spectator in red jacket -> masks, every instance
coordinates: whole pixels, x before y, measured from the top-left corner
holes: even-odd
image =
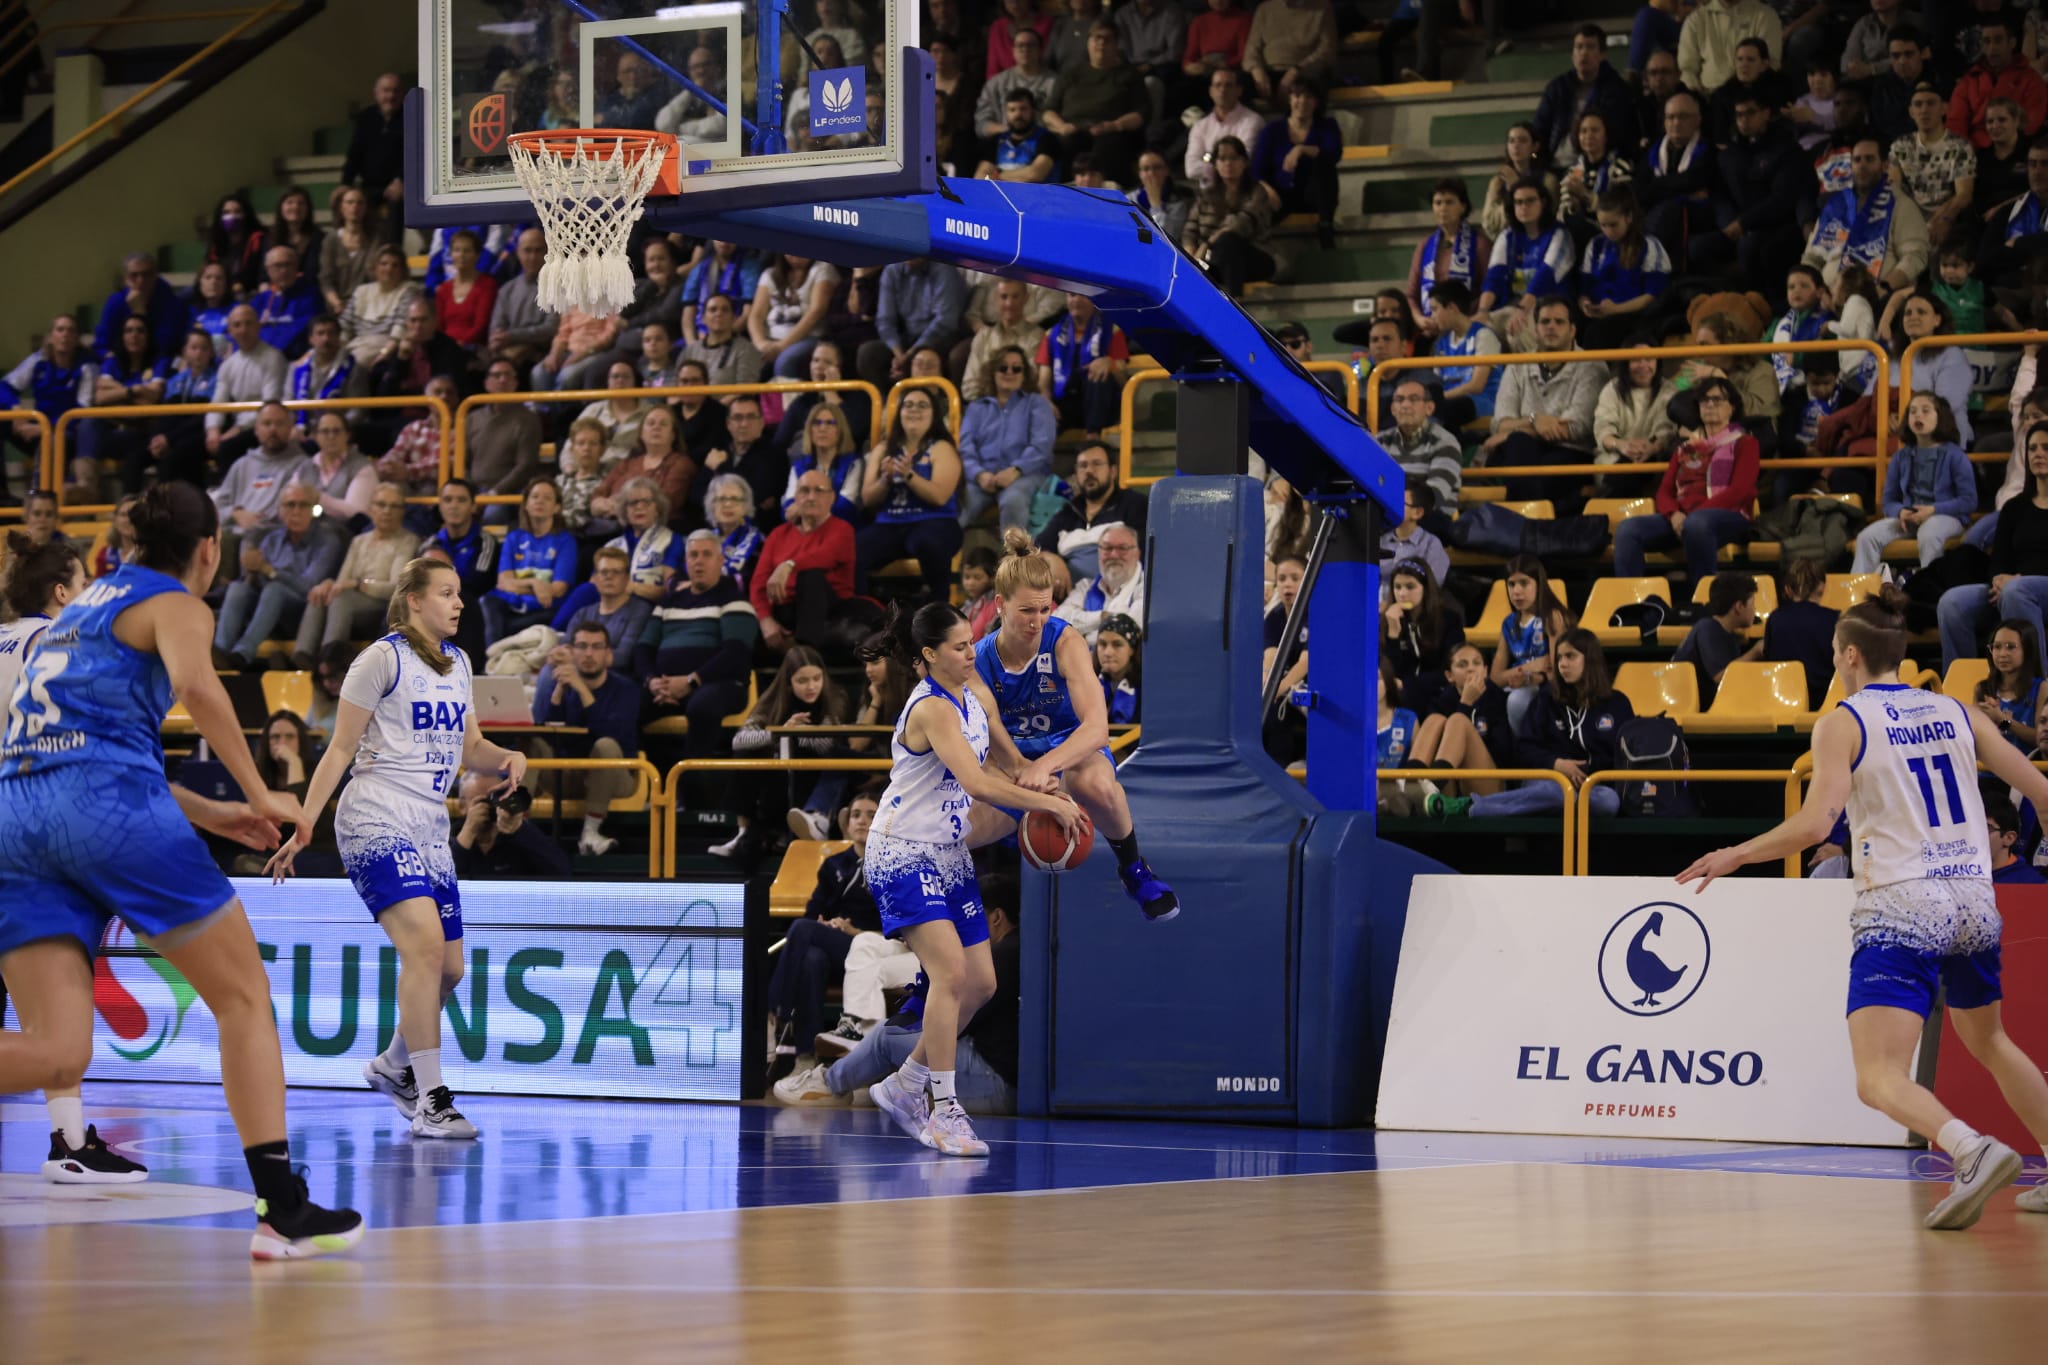
[[[1651,550],[1682,544],[1693,583],[1713,576],[1720,546],[1748,538],[1759,473],[1760,450],[1757,440],[1743,428],[1740,399],[1729,380],[1718,376],[1706,379],[1693,390],[1698,406],[1698,432],[1672,456],[1657,494],[1655,515],[1629,517],[1615,532],[1615,574],[1621,577],[1641,577],[1646,573],[1645,556]]]
[[[856,544],[851,524],[832,515],[834,491],[827,473],[813,467],[797,477],[790,519],[768,532],[748,591],[760,623],[765,644],[780,652],[796,642],[822,649],[836,624],[864,615],[854,599]]]
[[[487,339],[498,288],[495,278],[478,271],[482,243],[475,232],[463,227],[450,235],[448,249],[449,275],[436,289],[435,302],[443,333],[466,349],[473,350]]]
[[[1989,147],[1992,140],[1984,122],[1988,102],[2001,96],[2014,100],[2023,112],[2023,132],[2028,138],[2039,132],[2048,113],[2048,85],[2020,54],[2020,35],[2015,31],[2017,22],[2008,12],[1979,15],[1980,59],[1961,76],[1950,99],[1948,126],[1955,135],[1969,139],[1978,150]]]

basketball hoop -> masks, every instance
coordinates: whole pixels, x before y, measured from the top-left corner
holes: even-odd
[[[678,194],[682,186],[681,148],[674,136],[637,130],[563,129],[514,133],[506,139],[513,167],[540,220],[547,243],[548,254],[535,285],[539,307],[556,314],[572,310],[605,315],[624,310],[634,299],[634,280],[626,252],[627,239],[650,193]]]

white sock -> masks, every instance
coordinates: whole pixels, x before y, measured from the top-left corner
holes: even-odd
[[[1934,1140],[1939,1148],[1953,1157],[1961,1154],[1966,1148],[1973,1147],[1980,1139],[1981,1134],[1960,1119],[1952,1118],[1940,1129]]]
[[[82,1107],[82,1097],[78,1095],[59,1097],[46,1094],[46,1105],[49,1113],[52,1132],[62,1132],[68,1146],[73,1150],[81,1149],[86,1139]]]
[[[586,814],[583,820],[582,840],[586,842],[593,842],[601,837],[601,827],[605,817],[601,815],[594,815]]]
[[[904,1090],[914,1094],[922,1093],[930,1082],[931,1072],[922,1064],[918,1063],[913,1059],[907,1059],[902,1065],[898,1073]]]
[[[382,1055],[383,1060],[393,1069],[402,1070],[411,1065],[410,1054],[402,1032],[395,1032],[390,1043]]]
[[[940,1070],[934,1069],[929,1074],[934,1106],[948,1100],[957,1100],[955,1089],[955,1069]]]
[[[419,1094],[423,1097],[433,1090],[444,1086],[440,1064],[441,1049],[437,1047],[412,1053],[410,1063],[414,1070],[415,1081]]]

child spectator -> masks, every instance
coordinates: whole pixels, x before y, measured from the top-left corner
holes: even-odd
[[[1838,354],[1829,352],[1814,352],[1797,357],[1804,385],[1788,393],[1778,423],[1780,458],[1806,458],[1812,456],[1821,420],[1846,406],[1855,397],[1841,381]],[[1812,483],[1812,470],[1779,470],[1774,483],[1773,505],[1784,502],[1802,482]]]
[[[1555,641],[1555,679],[1538,690],[1525,726],[1518,727],[1520,763],[1562,772],[1576,790],[1588,777],[1616,766],[1619,730],[1635,715],[1626,695],[1613,691],[1609,665],[1593,631],[1573,627]],[[1504,792],[1476,797],[1430,797],[1427,812],[1437,817],[1526,815],[1562,809],[1564,792],[1550,780],[1534,780]],[[1593,814],[1610,817],[1620,812],[1619,792],[1612,784],[1594,786],[1590,801]]]
[[[1424,528],[1422,523],[1438,506],[1435,491],[1421,479],[1409,478],[1404,491],[1404,517],[1398,525],[1383,534],[1380,547],[1382,555],[1403,561],[1415,561],[1424,564],[1440,585],[1449,571],[1448,553],[1437,536]]]
[[[1909,442],[1891,455],[1882,502],[1884,516],[1866,526],[1857,536],[1852,573],[1871,573],[1879,569],[1885,548],[1895,539],[1910,536],[1918,541],[1920,566],[1924,568],[1942,556],[1950,539],[1961,535],[1977,501],[1975,477],[1958,435],[1956,420],[1947,400],[1928,391],[1913,394],[1905,417]]]
[[[1457,769],[1510,768],[1516,760],[1512,729],[1507,718],[1506,693],[1490,679],[1484,650],[1466,641],[1450,651],[1448,666],[1439,678],[1431,682],[1426,700],[1408,699],[1421,718],[1411,760],[1414,765]],[[1489,779],[1465,779],[1456,784],[1466,793],[1485,793],[1500,790],[1500,782]]]
[[[1112,725],[1134,724],[1139,721],[1142,630],[1134,619],[1121,613],[1112,613],[1104,617],[1098,632],[1095,649],[1095,661],[1107,704],[1108,721]]]
[[[1826,334],[1841,340],[1873,340],[1877,334],[1878,298],[1875,282],[1868,270],[1861,266],[1845,265],[1839,274],[1828,303],[1835,320],[1826,327]],[[1860,393],[1867,391],[1876,374],[1876,358],[1865,352],[1856,352],[1852,368],[1844,372],[1843,379]]]
[[[1588,349],[1606,349],[1619,345],[1645,312],[1657,308],[1670,284],[1673,263],[1662,243],[1644,233],[1640,209],[1630,191],[1623,188],[1602,192],[1597,201],[1598,234],[1585,247],[1578,283],[1580,310],[1584,317],[1579,340]]]
[[[1840,613],[1819,603],[1826,586],[1826,572],[1820,560],[1804,557],[1793,560],[1786,568],[1779,585],[1779,606],[1766,620],[1762,658],[1768,662],[1799,662],[1806,671],[1809,707],[1819,707],[1834,677],[1833,636]]]
[[[1974,704],[2013,744],[2023,750],[2032,750],[2037,742],[2037,723],[2042,679],[2039,640],[2031,623],[2024,621],[2005,621],[1993,632],[1987,650],[1991,674],[1975,687]]]
[[[1553,668],[1553,644],[1573,625],[1574,619],[1550,585],[1542,562],[1532,555],[1516,555],[1505,564],[1505,588],[1509,611],[1503,623],[1491,670],[1492,681],[1508,691],[1507,709],[1512,729],[1520,735],[1525,719]]]
[[[1291,763],[1301,752],[1306,730],[1303,720],[1287,700],[1293,689],[1306,678],[1308,667],[1308,629],[1305,622],[1290,653],[1283,658],[1279,652],[1287,620],[1305,577],[1306,560],[1299,553],[1281,552],[1274,560],[1273,592],[1263,620],[1262,686],[1271,679],[1277,669],[1281,677],[1274,710],[1263,719],[1262,747],[1279,763]]]
[[[996,623],[997,602],[993,587],[993,578],[998,562],[996,553],[987,546],[977,546],[963,551],[961,558],[961,588],[964,599],[961,609],[968,619],[973,632],[973,639],[979,641]]]
[[[1971,242],[1950,242],[1939,251],[1933,278],[1925,282],[1925,287],[1950,310],[1956,334],[1974,334],[1994,330],[1988,323],[1995,322],[1998,330],[2019,331],[2024,329],[2009,309],[1992,301],[1983,281],[1975,277],[1975,244]]]
[[[1797,136],[1802,147],[1810,152],[1825,142],[1838,126],[1836,104],[1838,77],[1832,53],[1822,53],[1809,62],[1806,73],[1807,92],[1787,108],[1787,116],[1798,131]]]
[[[845,696],[827,672],[822,654],[807,645],[790,646],[772,683],[733,739],[734,757],[774,758],[779,744],[770,727],[836,726],[847,723],[848,713]],[[731,839],[709,849],[712,855],[748,864],[766,850],[774,810],[801,810],[820,773],[795,771],[787,773],[736,773],[726,807],[738,814],[739,832]],[[832,736],[796,739],[792,758],[829,758],[839,750],[839,741]]]
[[[1755,623],[1756,580],[1747,573],[1725,572],[1716,575],[1709,587],[1708,614],[1695,623],[1673,656],[1673,663],[1691,663],[1695,666],[1703,705],[1710,703],[1729,666],[1734,662],[1754,660],[1763,653],[1762,641],[1744,647],[1747,629]]]
[[[1441,358],[1455,357],[1470,360],[1501,353],[1500,337],[1471,316],[1473,303],[1469,286],[1447,278],[1433,292],[1434,320],[1438,330],[1431,354]],[[1506,366],[1478,363],[1441,366],[1438,371],[1445,393],[1438,405],[1438,420],[1453,432],[1480,417],[1492,417]]]
[[[1825,306],[1827,294],[1820,272],[1812,266],[1797,264],[1788,271],[1785,286],[1787,309],[1773,324],[1765,339],[1778,346],[1820,340],[1825,326],[1832,320]],[[1801,357],[1796,353],[1779,351],[1772,354],[1771,361],[1780,391],[1789,407],[1795,401],[1792,390],[1802,386]]]
[[[1434,686],[1434,678],[1446,669],[1451,654],[1465,639],[1462,623],[1446,605],[1444,594],[1427,566],[1411,558],[1398,561],[1389,575],[1389,599],[1382,611],[1385,644],[1381,653],[1392,663],[1405,703],[1421,710],[1425,692]]]

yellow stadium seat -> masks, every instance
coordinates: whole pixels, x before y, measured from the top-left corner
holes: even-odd
[[[1640,644],[1642,636],[1636,628],[1610,625],[1612,615],[1618,608],[1656,598],[1670,604],[1670,583],[1659,577],[1636,578],[1601,578],[1592,583],[1584,609],[1579,613],[1581,624],[1592,631],[1603,646]]]
[[[1734,662],[1722,678],[1712,707],[1687,725],[1687,729],[1710,733],[1773,733],[1783,727],[1800,727],[1802,722],[1811,723],[1812,715],[1807,708],[1807,686],[1804,666],[1796,662]]]
[[[1775,579],[1768,575],[1755,575],[1757,590],[1755,604],[1757,619],[1746,632],[1745,639],[1758,640],[1763,637],[1765,620],[1778,604]],[[1659,628],[1658,644],[1674,647],[1681,645],[1690,628],[1682,625],[1667,625]],[[1696,585],[1692,598],[1692,603],[1704,607],[1710,600],[1712,578],[1704,578]]]
[[[722,726],[729,729],[736,729],[743,725],[748,715],[753,711],[759,700],[758,679],[750,670],[748,680],[748,698],[744,707],[723,719]],[[643,734],[665,736],[679,736],[688,734],[688,717],[675,715],[651,722],[643,727]]]
[[[1831,610],[1842,611],[1877,593],[1881,581],[1879,573],[1860,574],[1829,574],[1820,602]]]
[[[1987,658],[1959,658],[1951,665],[1942,681],[1942,690],[1949,696],[1967,705],[1974,702],[1977,686],[1989,680],[1990,666]]]
[[[1584,515],[1603,515],[1608,518],[1611,530],[1619,527],[1621,522],[1631,517],[1655,514],[1655,500],[1649,497],[1622,498],[1616,497],[1587,499],[1584,509]]]
[[[1622,664],[1614,679],[1615,689],[1629,698],[1636,716],[1665,715],[1686,724],[1700,712],[1700,698],[1696,668],[1689,663],[1631,661]]]
[[[1536,500],[1532,501],[1504,501],[1502,505],[1528,519],[1551,520],[1555,518],[1554,504],[1548,500]]]
[[[852,846],[850,841],[792,840],[789,845],[769,891],[769,906],[772,917],[801,918],[817,885],[820,866],[824,860]]]
[[[1508,609],[1505,580],[1497,578],[1491,585],[1486,603],[1477,623],[1466,631],[1467,640],[1483,649],[1492,650],[1499,644]]]
[[[313,694],[312,674],[304,671],[271,671],[261,676],[266,709],[273,715],[280,710],[289,711],[303,718],[311,706]]]

